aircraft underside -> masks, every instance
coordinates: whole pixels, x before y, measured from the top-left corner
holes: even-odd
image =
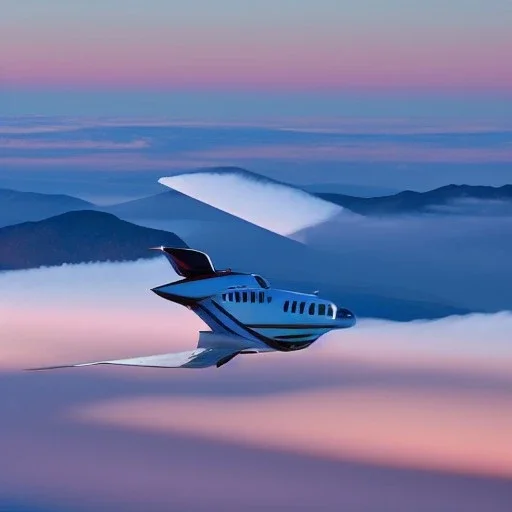
[[[190,308],[215,332],[222,333],[238,337],[249,342],[256,348],[263,350],[271,349],[279,351],[292,351],[306,348],[317,339],[325,330],[314,327],[298,328],[292,324],[287,326],[268,324],[256,324],[248,325],[243,323],[223,308],[213,299],[206,299]]]

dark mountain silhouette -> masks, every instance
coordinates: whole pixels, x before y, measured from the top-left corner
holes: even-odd
[[[69,212],[37,222],[29,222],[0,228],[0,270],[12,270],[73,263],[100,261],[121,261],[152,257],[156,255],[149,247],[164,245],[180,247],[187,247],[184,241],[173,233],[138,226],[119,219],[113,215],[107,213],[89,210]]]
[[[22,192],[9,189],[0,189],[0,227],[30,221],[37,221],[63,213],[70,211],[96,208],[93,204],[77,198],[66,195],[34,193],[32,192]]]
[[[512,202],[512,185],[505,185],[501,187],[483,186],[457,185],[451,184],[426,192],[404,191],[397,194],[380,197],[365,198],[333,193],[318,193],[317,196],[349,209],[354,212],[365,215],[387,215],[429,211],[432,207],[451,204],[457,201],[464,200],[499,201]]]

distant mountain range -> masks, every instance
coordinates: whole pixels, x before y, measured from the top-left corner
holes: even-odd
[[[218,267],[260,272],[277,284],[294,288],[320,289],[341,304],[351,304],[362,315],[402,320],[417,318],[434,318],[480,310],[488,299],[475,300],[465,308],[441,287],[427,294],[404,279],[400,280],[400,272],[361,284],[366,274],[364,265],[385,264],[380,253],[374,252],[377,245],[370,240],[367,253],[359,243],[360,258],[351,254],[352,247],[346,247],[338,253],[320,250],[314,245],[304,245],[261,228],[177,192],[171,191],[111,206],[98,206],[72,197],[0,190],[0,267],[1,271],[81,262],[134,260],[154,256],[147,248],[157,245],[187,246],[180,235],[192,246],[208,252]],[[466,200],[487,203],[499,202],[512,205],[512,184],[501,187],[450,185],[424,193],[408,191],[382,197],[365,198],[335,193],[318,193],[314,195],[336,203],[359,214],[380,216],[432,212],[437,207]],[[272,183],[280,183],[235,167],[217,171],[239,173],[245,177]],[[397,259],[387,263],[390,269],[400,265],[400,253]],[[20,223],[1,228],[15,220]]]
[[[199,202],[179,192],[169,191],[149,197],[109,206],[98,206],[84,200],[65,195],[56,195],[14,191],[7,189],[0,189],[0,227],[30,221],[37,221],[66,212],[87,209],[107,212],[132,222],[148,219],[174,220],[181,219],[200,221],[226,221],[233,216],[207,205]],[[436,207],[453,204],[462,200],[497,201],[512,203],[512,185],[505,185],[501,187],[458,185],[448,185],[427,192],[405,191],[390,195],[374,197],[362,197],[332,192],[306,192],[344,207],[356,213],[368,216],[381,215],[394,215],[410,213],[423,213],[435,211]],[[218,168],[211,172],[233,172],[255,180],[284,185],[285,184],[242,169],[234,168]]]
[[[75,263],[101,261],[123,261],[156,256],[147,248],[163,245],[187,247],[184,241],[173,233],[138,226],[122,220],[108,213],[86,210],[68,212],[39,222],[28,222],[0,228],[0,270],[14,270],[56,265],[64,263]]]
[[[66,195],[54,194],[47,194],[28,192],[23,192],[7,189],[0,189],[0,227],[30,221],[36,221],[70,211],[89,209],[94,209],[95,205],[84,200]]]
[[[426,212],[433,211],[436,206],[449,205],[462,200],[501,201],[512,202],[512,185],[505,185],[501,187],[483,186],[455,185],[451,184],[426,192],[405,191],[392,195],[377,197],[365,198],[333,193],[316,193],[318,197],[342,206],[356,213],[364,215],[387,215],[418,212]]]

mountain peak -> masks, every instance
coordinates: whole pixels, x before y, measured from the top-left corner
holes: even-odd
[[[181,247],[187,247],[186,243],[174,233],[144,227],[121,220],[112,214],[90,210],[82,210],[64,213],[41,221],[24,223],[0,228],[0,245],[2,249],[0,256],[0,269],[7,270],[76,263],[99,261],[128,261],[156,256],[147,248],[162,245]]]

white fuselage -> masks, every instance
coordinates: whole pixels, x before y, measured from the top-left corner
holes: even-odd
[[[315,295],[271,288],[266,280],[256,275],[227,272],[203,278],[182,280],[152,289],[155,293],[167,299],[190,307],[214,331],[244,338],[256,349],[295,350],[307,347],[322,335],[331,330],[352,327],[355,323],[355,317],[351,312]]]

